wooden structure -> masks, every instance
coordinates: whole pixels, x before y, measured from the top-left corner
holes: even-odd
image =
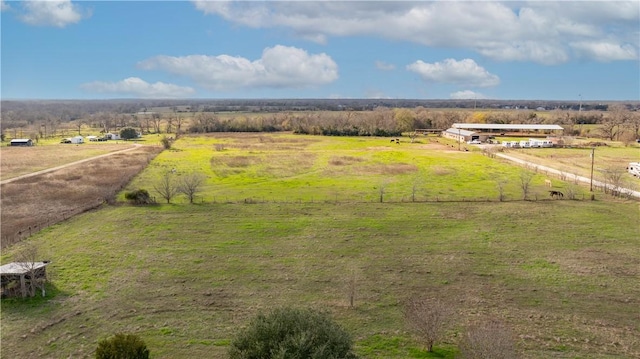
[[[51,262],[45,261],[43,262],[14,262],[0,266],[0,271],[1,293],[2,297],[11,297],[20,296],[24,298],[28,296],[34,296],[36,289],[41,289],[43,297],[45,294],[44,284],[46,281],[46,266]]]

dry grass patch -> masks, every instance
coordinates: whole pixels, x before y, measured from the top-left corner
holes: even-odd
[[[361,175],[400,175],[414,173],[418,171],[418,167],[416,165],[403,163],[393,163],[391,164],[383,164],[369,165],[358,167],[354,170],[354,174]]]
[[[11,182],[2,185],[0,205],[4,209],[1,214],[1,226],[2,249],[42,229],[100,205],[106,201],[112,201],[120,190],[151,161],[162,148],[145,146],[123,154],[116,154],[87,163],[70,166],[56,171]]]
[[[359,157],[347,156],[334,156],[329,159],[328,163],[329,165],[338,166],[346,166],[364,161],[365,160]]]
[[[444,176],[451,175],[455,174],[456,170],[452,168],[448,167],[440,166],[432,166],[430,169],[432,174],[438,176]]]
[[[49,168],[55,167],[87,158],[125,149],[130,148],[131,144],[84,144],[79,146],[73,145],[61,144],[57,145],[26,147],[0,147],[0,155],[2,159],[0,162],[0,172],[3,180]]]

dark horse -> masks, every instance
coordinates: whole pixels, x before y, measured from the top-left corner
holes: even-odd
[[[559,191],[551,190],[553,191],[549,191],[551,197],[554,198],[563,198],[563,193]]]

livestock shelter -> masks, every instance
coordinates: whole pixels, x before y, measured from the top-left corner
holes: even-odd
[[[33,146],[33,141],[30,139],[12,139],[10,142],[10,146]]]
[[[452,139],[458,142],[463,142],[470,141],[480,138],[476,132],[465,130],[458,128],[450,128],[442,132],[442,136],[446,138]]]
[[[46,272],[46,266],[51,262],[44,261],[42,262],[14,262],[0,266],[0,289],[2,297],[15,297],[20,296],[24,298],[28,296],[34,296],[37,289],[41,290],[43,297],[45,294],[45,283],[47,279]]]
[[[470,123],[453,123],[452,128],[458,129],[473,130],[485,134],[497,134],[516,133],[521,134],[526,132],[529,137],[536,133],[543,135],[552,134],[557,134],[557,131],[564,131],[564,128],[558,125],[552,124],[492,124]]]

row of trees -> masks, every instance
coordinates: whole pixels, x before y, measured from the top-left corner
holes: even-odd
[[[622,104],[614,104],[609,106],[607,111],[575,111],[555,110],[543,113],[526,110],[435,110],[422,107],[410,108],[395,108],[379,107],[371,111],[291,112],[248,114],[220,114],[212,112],[180,113],[176,111],[163,113],[143,112],[128,114],[100,111],[82,118],[71,120],[43,114],[40,120],[24,121],[11,112],[3,113],[2,124],[3,134],[13,138],[26,137],[34,139],[69,135],[75,133],[98,131],[106,133],[132,127],[142,134],[157,133],[174,133],[178,136],[185,132],[199,133],[216,132],[262,132],[291,131],[303,134],[365,136],[394,136],[417,129],[446,129],[456,122],[507,124],[511,123],[528,124],[558,124],[565,127],[565,134],[600,137],[610,140],[629,141],[640,137],[640,111],[632,111]],[[598,125],[597,131],[584,125]]]

